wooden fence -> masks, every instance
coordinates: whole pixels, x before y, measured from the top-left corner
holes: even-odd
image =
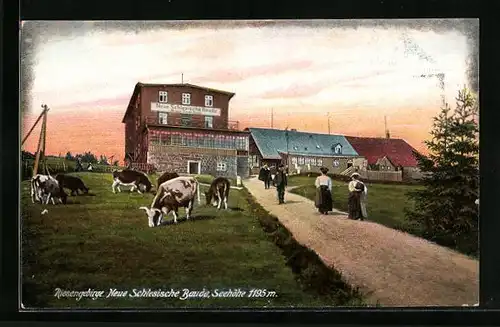
[[[359,172],[361,177],[369,180],[388,181],[401,182],[402,180],[402,171],[382,171],[369,170],[365,171],[357,171]]]

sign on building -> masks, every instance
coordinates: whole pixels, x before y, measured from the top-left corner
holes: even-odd
[[[213,108],[194,106],[173,104],[153,102],[151,102],[151,110],[154,111],[164,112],[171,113],[176,113],[194,115],[217,116],[221,116],[221,109],[217,108]]]

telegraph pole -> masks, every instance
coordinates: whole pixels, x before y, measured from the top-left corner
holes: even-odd
[[[327,115],[328,123],[328,133],[330,136],[330,114],[328,111]]]
[[[273,125],[273,117],[274,119],[273,114],[273,108],[271,108],[271,128],[275,127]]]
[[[47,113],[49,109],[47,105],[43,104],[42,107],[44,109],[42,113],[43,115],[42,125],[41,127],[40,136],[37,148],[36,158],[35,159],[33,172],[33,176],[37,174],[38,170],[39,160],[40,162],[41,152],[43,152],[44,153],[43,158],[45,157],[46,129],[47,117]]]

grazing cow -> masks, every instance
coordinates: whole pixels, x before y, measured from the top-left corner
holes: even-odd
[[[158,178],[157,183],[157,189],[159,189],[159,186],[165,182],[169,180],[173,179],[177,177],[179,177],[179,175],[175,172],[169,173],[171,172],[165,172]]]
[[[228,209],[227,205],[228,197],[230,189],[230,183],[228,179],[223,177],[216,177],[212,182],[208,191],[205,192],[206,204],[208,205],[214,200],[213,204],[214,208],[216,206],[219,211],[223,202],[226,210]]]
[[[54,206],[55,204],[54,198],[58,199],[61,203],[66,204],[67,199],[67,195],[54,177],[48,175],[36,174],[31,180],[31,192],[32,202],[34,203],[35,201],[48,204],[51,199]]]
[[[147,176],[143,173],[138,171],[125,169],[121,171],[113,171],[113,179],[114,181],[112,185],[112,190],[115,194],[117,188],[120,193],[121,191],[120,186],[133,186],[130,190],[132,193],[137,188],[138,193],[142,194],[141,189],[141,185],[144,187],[146,192],[150,192],[152,185]]]
[[[77,177],[63,174],[59,174],[55,176],[61,188],[66,188],[70,190],[71,190],[71,195],[78,195],[78,191],[80,190],[83,194],[88,194],[89,188],[85,186],[85,185],[81,179]]]
[[[200,203],[199,185],[196,179],[192,177],[186,177],[182,176],[166,181],[160,185],[154,198],[150,208],[144,207],[140,207],[141,210],[145,210],[148,217],[148,223],[149,227],[159,226],[162,222],[164,213],[166,216],[171,212],[173,213],[174,223],[177,223],[178,212],[178,208],[182,207],[186,208],[186,219],[189,219],[194,206],[195,197],[197,194],[198,203]]]

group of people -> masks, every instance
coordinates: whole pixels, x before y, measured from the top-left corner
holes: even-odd
[[[360,179],[360,174],[355,172],[351,176],[351,180],[348,184],[349,195],[348,196],[348,218],[355,220],[364,220],[367,216],[366,204],[367,192],[367,187]],[[327,174],[329,169],[325,167],[320,168],[321,175],[316,178],[315,183],[316,190],[315,205],[321,215],[326,215],[333,210],[333,193],[332,189],[333,185],[332,179]],[[277,189],[279,205],[284,203],[285,188],[287,185],[287,173],[283,164],[280,164],[277,169],[274,166],[270,168],[266,163],[260,170],[258,178],[265,183],[265,189],[269,189],[272,183]]]
[[[259,180],[263,181],[266,189],[270,188],[271,183],[276,187],[278,196],[278,204],[285,204],[284,200],[285,190],[288,181],[287,176],[287,172],[284,165],[280,164],[276,170],[276,166],[269,167],[266,163],[261,169],[259,173]]]

